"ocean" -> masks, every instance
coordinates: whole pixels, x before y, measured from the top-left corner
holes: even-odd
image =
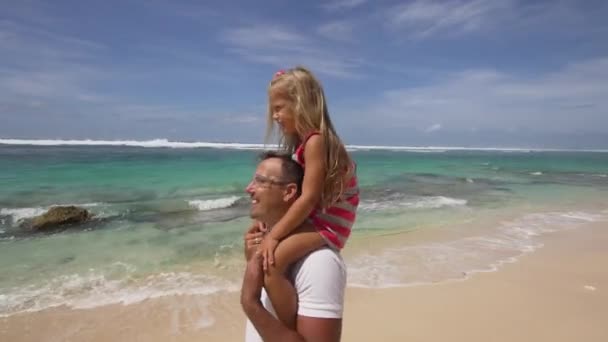
[[[0,148],[0,317],[62,306],[73,308],[91,308],[114,303],[132,304],[150,298],[181,294],[211,295],[238,291],[243,264],[242,233],[250,224],[248,213],[249,200],[244,191],[255,168],[260,145],[191,143],[174,143],[159,140],[148,142],[41,142],[3,141]],[[608,153],[604,151],[574,151],[507,149],[411,148],[351,146],[349,150],[357,163],[361,190],[361,203],[353,234],[343,253],[348,267],[348,286],[379,288],[417,285],[464,279],[476,272],[494,271],[503,263],[516,261],[518,256],[542,247],[542,235],[566,229],[575,229],[586,223],[608,220]],[[90,223],[55,233],[34,234],[21,228],[19,224],[57,205],[78,205],[90,211],[97,219]]]

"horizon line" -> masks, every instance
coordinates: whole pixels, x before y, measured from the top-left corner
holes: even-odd
[[[274,144],[246,143],[230,142],[211,142],[197,141],[193,142],[171,141],[167,139],[133,140],[115,140],[73,139],[4,139],[0,138],[0,145],[27,146],[120,146],[154,148],[205,148],[259,150],[265,149],[269,146],[278,146]],[[549,148],[527,147],[499,147],[433,146],[411,146],[389,145],[356,145],[346,145],[346,148],[354,151],[371,150],[383,150],[425,152],[464,151],[502,151],[525,152],[537,151],[540,152],[608,152],[608,149],[597,149],[583,148],[579,149],[569,148]]]

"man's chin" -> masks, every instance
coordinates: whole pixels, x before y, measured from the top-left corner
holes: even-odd
[[[251,210],[250,213],[250,218],[255,219],[253,220],[258,220],[260,217],[260,215],[253,210]]]

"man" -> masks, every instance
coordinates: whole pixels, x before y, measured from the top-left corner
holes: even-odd
[[[298,310],[296,320],[296,330],[291,330],[277,319],[269,299],[262,289],[264,278],[261,262],[261,257],[256,251],[266,228],[249,229],[245,236],[245,253],[248,260],[241,292],[241,305],[248,319],[246,333],[246,342],[264,341],[269,342],[310,341],[321,342],[340,342],[344,294],[346,282],[346,272],[344,264],[339,254],[326,247],[311,253],[292,266],[291,275],[298,297]],[[299,195],[303,177],[303,171],[298,164],[293,161],[290,156],[273,152],[266,152],[261,157],[255,175],[246,189],[251,198],[251,217],[260,222],[270,229],[287,211]]]

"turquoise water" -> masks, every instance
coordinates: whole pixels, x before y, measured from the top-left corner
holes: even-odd
[[[89,307],[117,302],[130,303],[147,298],[177,293],[207,294],[236,289],[241,265],[241,234],[248,225],[248,200],[243,191],[256,165],[256,151],[231,149],[191,148],[184,149],[98,146],[0,146],[0,316],[65,304],[75,307]],[[447,250],[419,246],[405,251],[399,256],[424,261],[421,267],[407,272],[422,282],[428,278],[419,273],[438,275],[481,268],[492,263],[484,249],[490,240],[502,239],[502,244],[519,251],[535,246],[529,241],[531,235],[513,235],[514,229],[536,229],[533,233],[549,229],[541,223],[556,227],[602,219],[608,206],[608,153],[566,152],[449,151],[426,153],[399,151],[356,151],[351,152],[357,162],[362,194],[359,216],[352,240],[394,232],[424,230],[439,226],[453,226],[516,209],[528,208],[529,214],[495,231],[489,229],[481,244],[471,244],[471,240],[461,241],[468,252],[449,256],[455,261],[474,250],[480,252],[457,264],[433,260]],[[19,226],[23,221],[42,213],[52,205],[80,204],[98,217],[93,223],[52,234],[32,234]],[[390,286],[404,283],[392,273],[405,274],[403,270],[380,267],[396,256],[380,254],[371,257],[356,256],[348,260],[352,284],[369,286]],[[576,212],[545,213],[545,208],[577,207]],[[377,275],[372,282],[362,278],[363,270]],[[454,240],[448,246],[451,254],[458,250]],[[493,252],[507,254],[505,249],[491,248]],[[508,236],[504,235],[504,227],[511,227]]]

